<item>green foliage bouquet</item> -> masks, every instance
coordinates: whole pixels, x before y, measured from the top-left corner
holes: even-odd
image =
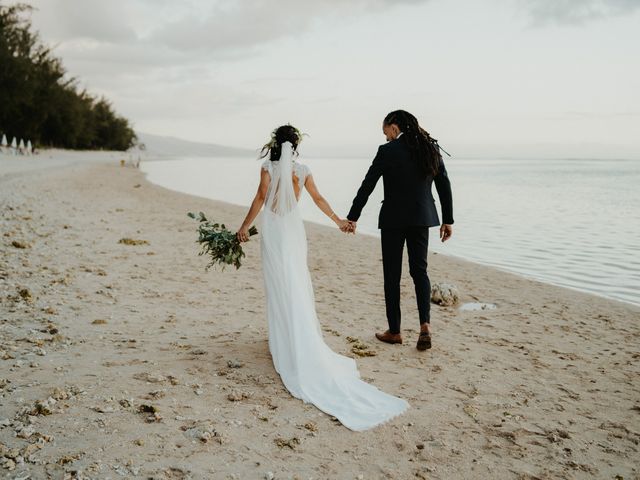
[[[207,270],[216,264],[222,265],[222,270],[227,265],[233,265],[238,269],[241,265],[240,259],[245,256],[240,242],[237,238],[236,234],[228,230],[224,224],[212,223],[206,217],[202,211],[197,214],[188,211],[188,216],[201,222],[198,229],[199,237],[196,242],[201,244],[202,248],[199,255],[210,254],[210,263],[204,268]],[[257,227],[253,226],[249,230],[250,237],[258,233]]]

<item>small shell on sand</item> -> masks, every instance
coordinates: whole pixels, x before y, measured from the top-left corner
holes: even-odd
[[[468,302],[463,304],[459,308],[459,310],[464,311],[471,311],[490,310],[498,308],[496,305],[491,303],[472,302]]]

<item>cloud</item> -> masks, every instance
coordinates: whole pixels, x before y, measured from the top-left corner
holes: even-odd
[[[134,28],[130,25],[124,0],[113,0],[106,2],[99,0],[33,0],[29,2],[36,10],[35,14],[46,27],[46,34],[59,40],[74,39],[89,39],[101,42],[119,43],[136,41],[138,37]]]
[[[640,116],[640,112],[636,111],[615,111],[609,112],[569,111],[564,113],[569,117],[590,118],[605,118],[636,117]]]
[[[550,24],[569,24],[578,25],[602,18],[631,14],[640,9],[640,0],[520,0],[530,16],[534,25],[539,26]]]
[[[103,43],[151,48],[168,48],[178,51],[207,53],[216,58],[230,57],[235,58],[239,51],[253,51],[253,47],[260,46],[287,36],[303,33],[325,19],[344,21],[357,15],[364,15],[404,5],[419,5],[430,0],[398,0],[392,3],[385,0],[353,0],[349,2],[338,0],[326,0],[315,2],[305,2],[290,0],[219,0],[215,1],[199,0],[184,0],[177,2],[165,0],[45,0],[30,0],[31,4],[36,8],[37,23],[47,38],[62,42],[84,40],[93,40],[95,44]]]
[[[304,2],[292,0],[246,0],[241,2],[233,1],[219,1],[205,11],[201,9],[188,11],[180,18],[164,25],[151,35],[152,40],[180,50],[198,50],[214,52],[224,49],[240,50],[255,47],[288,36],[302,33],[313,28],[314,24],[326,18],[339,21],[358,15],[362,15],[405,4],[420,4],[429,0],[400,0],[392,3],[385,0],[358,0],[347,2],[339,0],[327,0],[315,2]]]
[[[182,0],[178,2],[166,0],[31,0],[34,10],[34,24],[47,44],[55,44],[56,54],[63,56],[68,66],[80,66],[83,73],[113,75],[118,69],[129,72],[151,71],[216,62],[243,59],[254,56],[264,47],[282,38],[306,32],[322,21],[347,21],[351,18],[402,5],[421,4],[430,0],[399,0],[392,4],[384,0],[369,0],[305,2],[290,0],[216,0]]]

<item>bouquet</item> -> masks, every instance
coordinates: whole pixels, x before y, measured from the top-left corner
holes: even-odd
[[[245,256],[239,240],[237,238],[236,234],[228,230],[224,224],[211,223],[201,211],[198,215],[188,211],[188,216],[201,222],[198,229],[199,237],[196,242],[201,244],[202,249],[198,255],[210,254],[210,262],[204,269],[208,271],[215,263],[222,265],[223,271],[226,265],[233,265],[238,269],[241,265],[240,259]],[[250,237],[258,233],[257,227],[253,226],[249,230]]]

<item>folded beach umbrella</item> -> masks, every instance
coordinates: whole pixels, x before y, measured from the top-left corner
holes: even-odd
[[[23,139],[20,139],[19,145],[19,149],[22,150],[26,147],[25,146]]]
[[[11,147],[13,148],[17,148],[17,144],[16,137],[13,137],[13,139],[11,143]]]
[[[32,153],[33,149],[32,144],[30,140],[28,140],[27,143],[27,151],[30,155]]]
[[[3,134],[1,144],[2,147],[6,147],[8,146],[7,139],[5,134]]]

